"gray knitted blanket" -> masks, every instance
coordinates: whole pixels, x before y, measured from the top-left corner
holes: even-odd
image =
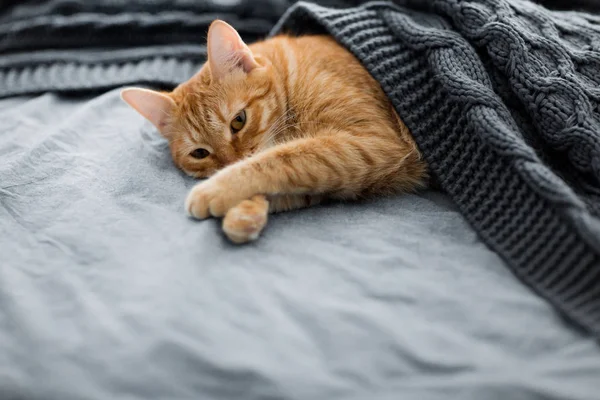
[[[354,53],[379,82],[412,132],[433,173],[483,239],[502,256],[520,278],[584,328],[600,338],[600,158],[600,17],[575,13],[551,12],[528,1],[514,0],[407,0],[369,3],[357,8],[337,10],[301,2],[290,10],[272,32],[287,30],[295,33],[328,32]]]

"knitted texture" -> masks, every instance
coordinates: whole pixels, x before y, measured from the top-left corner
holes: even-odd
[[[48,91],[59,92],[80,92],[104,90],[129,84],[146,84],[160,88],[169,89],[186,80],[201,66],[206,57],[205,36],[209,23],[216,18],[225,19],[239,30],[243,38],[250,42],[263,38],[294,0],[130,0],[126,1],[104,0],[5,0],[0,2],[0,98]],[[360,0],[314,0],[322,6],[348,7],[365,2]],[[574,6],[585,5],[594,0],[537,0],[561,6]]]
[[[290,31],[294,33],[328,32],[353,53],[378,81],[413,134],[432,172],[482,238],[504,258],[515,274],[587,331],[600,338],[600,108],[600,18],[584,14],[552,12],[530,2],[517,0],[408,0],[370,3],[357,8],[338,10],[300,2],[288,12],[272,32]]]
[[[51,91],[62,92],[106,89],[127,84],[146,83],[159,87],[170,88],[191,77],[204,61],[206,54],[205,43],[208,26],[216,17],[226,19],[238,29],[246,40],[251,41],[263,38],[290,4],[289,0],[208,0],[200,1],[178,0],[131,0],[125,1],[103,0],[25,0],[16,2],[0,15],[0,97]]]
[[[129,84],[145,83],[157,87],[168,89],[190,78],[206,59],[205,41],[209,24],[216,18],[225,19],[235,27],[246,41],[252,42],[263,38],[294,0],[130,0],[126,1],[106,0],[13,0],[0,2],[0,98],[48,91],[61,92],[76,92],[107,89]],[[323,5],[350,5],[359,1],[353,0],[320,0]]]

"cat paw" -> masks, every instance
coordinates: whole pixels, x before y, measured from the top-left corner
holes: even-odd
[[[211,216],[216,217],[222,217],[232,208],[245,199],[251,197],[251,194],[243,193],[239,185],[230,184],[228,180],[222,177],[214,176],[192,188],[186,199],[185,206],[188,215],[197,219],[204,219]]]
[[[269,204],[264,196],[255,196],[250,200],[245,200],[229,210],[223,220],[222,228],[227,237],[233,242],[237,244],[246,243],[257,239],[266,225],[268,217]]]

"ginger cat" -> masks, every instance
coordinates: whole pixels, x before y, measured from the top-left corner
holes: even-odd
[[[380,86],[354,56],[328,36],[276,37],[247,46],[233,27],[218,19],[211,24],[208,34],[208,61],[195,76],[168,93],[136,88],[123,89],[122,99],[155,125],[168,142],[175,164],[190,176],[208,179],[192,188],[185,203],[186,211],[195,218],[224,217],[223,228],[227,236],[237,244],[256,239],[266,224],[268,213],[295,209],[316,204],[325,198],[348,199],[410,191],[425,184],[426,166],[406,126],[401,122]]]

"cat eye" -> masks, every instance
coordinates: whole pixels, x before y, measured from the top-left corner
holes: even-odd
[[[242,110],[235,116],[230,125],[231,129],[234,134],[240,131],[244,126],[246,122],[246,114],[244,110]]]
[[[210,153],[208,150],[201,148],[197,148],[199,149],[196,149],[190,153],[190,156],[197,159],[202,159],[207,157],[211,154]]]

